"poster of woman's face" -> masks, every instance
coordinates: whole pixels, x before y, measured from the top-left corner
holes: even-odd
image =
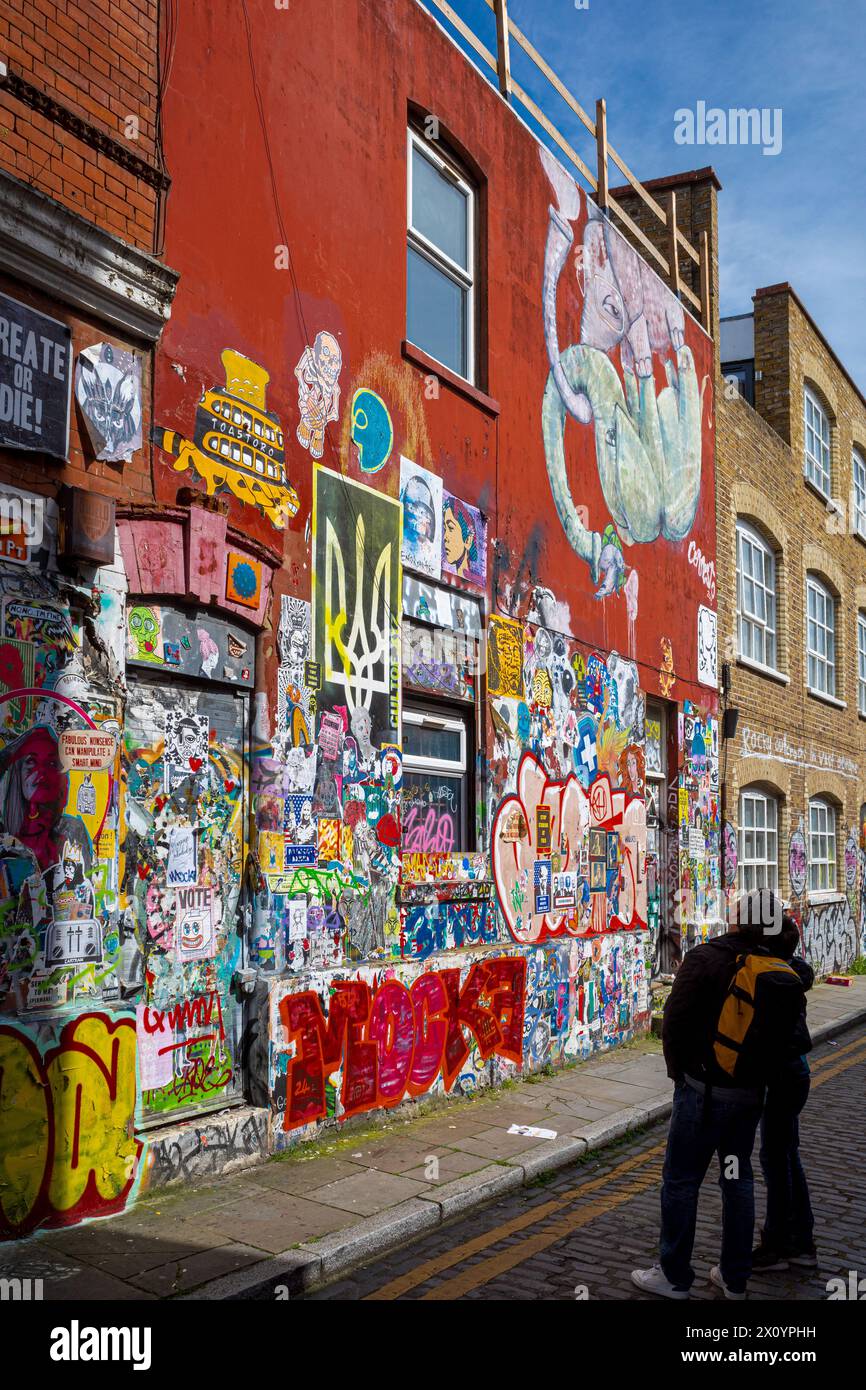
[[[619,759],[620,785],[626,789],[631,795],[640,796],[644,795],[645,781],[645,762],[644,753],[641,747],[635,744],[630,744],[623,751]]]
[[[442,479],[407,458],[401,457],[400,495],[403,508],[403,527],[402,560],[404,566],[438,580],[441,572],[441,527],[443,487]]]
[[[442,549],[442,573],[454,575],[475,584],[484,585],[486,581],[486,549],[487,531],[486,520],[478,509],[450,495],[446,495],[443,502]]]

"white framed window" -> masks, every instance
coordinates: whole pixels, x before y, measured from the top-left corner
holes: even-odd
[[[476,191],[451,164],[418,133],[408,130],[407,179],[407,339],[470,383],[474,383],[475,235],[476,213]]]
[[[835,601],[832,593],[818,578],[809,574],[806,583],[807,615],[807,685],[810,690],[835,697]]]
[[[770,668],[776,669],[777,652],[776,643],[776,562],[774,553],[758,531],[747,523],[738,521],[736,530],[737,538],[737,605],[739,652],[741,656]]]
[[[805,452],[804,463],[804,474],[822,494],[829,497],[831,480],[830,469],[830,426],[827,414],[817,397],[807,386],[804,391]]]
[[[414,852],[445,852],[470,849],[469,800],[469,715],[403,703],[403,764],[401,817],[403,850]]]
[[[855,448],[852,452],[852,484],[851,507],[852,523],[854,532],[866,540],[866,462],[863,455]]]
[[[859,611],[857,617],[857,646],[858,668],[858,713],[866,718],[866,613]]]
[[[809,803],[809,892],[834,891],[836,887],[836,810],[830,803],[820,798],[813,798]]]
[[[776,891],[778,887],[778,799],[757,788],[747,788],[740,794],[739,807],[739,887],[741,892],[750,892],[756,889],[765,888]]]

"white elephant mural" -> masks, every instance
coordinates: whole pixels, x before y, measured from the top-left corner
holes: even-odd
[[[682,305],[589,200],[583,242],[576,255],[578,277],[584,281],[579,343],[560,349],[557,322],[557,289],[575,239],[572,223],[580,217],[585,196],[551,154],[542,149],[542,161],[556,196],[557,206],[550,205],[543,288],[544,326],[550,370],[543,401],[542,425],[549,480],[560,521],[575,552],[589,564],[598,599],[620,592],[625,582],[624,544],[647,543],[661,537],[680,542],[692,528],[700,498],[702,397],[692,352],[685,342],[685,317]],[[594,430],[598,472],[604,498],[613,521],[601,534],[585,525],[585,509],[576,506],[568,481],[565,452],[565,427],[569,416]],[[653,353],[665,353],[666,385],[657,394],[653,374]],[[624,385],[609,354],[619,345]]]

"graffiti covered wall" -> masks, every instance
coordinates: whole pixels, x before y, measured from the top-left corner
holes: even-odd
[[[140,1182],[143,1144],[136,1135],[137,1087],[135,1016],[124,1003],[123,937],[119,897],[119,859],[121,815],[120,741],[123,719],[123,619],[125,580],[118,556],[114,567],[92,568],[88,582],[61,573],[56,562],[57,510],[52,502],[30,498],[43,520],[40,540],[25,544],[15,563],[1,562],[0,703],[0,1237],[21,1236],[40,1226],[60,1226],[123,1209]]]
[[[322,1125],[435,1094],[466,1094],[526,1070],[585,1057],[646,1030],[660,935],[680,930],[660,888],[658,825],[649,839],[650,703],[663,709],[670,753],[652,805],[673,803],[675,913],[686,889],[693,940],[714,928],[705,901],[718,875],[714,611],[712,348],[706,334],[416,5],[353,0],[339,25],[252,6],[248,32],[234,6],[190,0],[177,24],[176,64],[163,101],[166,161],[172,172],[164,254],[181,279],[151,364],[106,341],[92,342],[76,376],[77,435],[123,495],[114,564],[59,566],[52,537],[23,564],[5,547],[0,565],[0,965],[3,1141],[0,1185],[5,1235],[122,1210],[146,1184],[202,1170],[199,1154],[214,1124],[237,1160],[314,1135]],[[442,145],[484,164],[486,301],[466,379],[438,367],[429,342],[406,342],[406,110],[439,111]],[[285,86],[279,64],[258,63],[259,89],[237,89],[237,53],[304,55],[304,80]],[[219,216],[201,217],[214,196],[201,148],[243,173],[253,196],[221,199]],[[320,103],[318,135],[336,161],[308,159],[309,86],[331,87],[338,73],[341,98]],[[362,133],[373,122],[388,156],[372,197]],[[384,51],[394,78],[386,93],[358,53]],[[304,198],[290,198],[285,171],[304,169]],[[202,101],[190,105],[181,73],[198,72]],[[238,43],[202,43],[216,22]],[[231,1118],[250,1099],[266,1117]],[[347,254],[345,206],[353,207],[351,254]],[[238,93],[229,118],[218,94]]]
[[[711,572],[714,558],[712,351],[707,335],[555,162],[494,101],[423,12],[385,0],[397,96],[437,112],[463,151],[484,150],[489,189],[489,340],[464,391],[406,344],[405,276],[372,248],[406,242],[406,123],[364,74],[321,112],[321,137],[340,153],[339,196],[354,199],[356,256],[347,257],[330,174],[310,168],[304,209],[291,212],[291,253],[245,266],[242,295],[206,295],[259,225],[246,200],[233,200],[217,224],[201,227],[189,154],[189,112],[168,92],[165,137],[178,171],[169,250],[183,278],[158,365],[156,494],[170,504],[183,480],[224,501],[235,524],[281,553],[257,674],[251,737],[248,966],[257,974],[249,1086],[283,1145],[334,1119],[426,1094],[486,1084],[510,1069],[586,1055],[645,1028],[659,935],[708,934],[719,847]],[[660,831],[647,832],[647,701],[665,705],[671,752],[656,806],[673,789],[673,893],[661,881]],[[280,43],[301,45],[314,72],[359,71],[351,24],[309,30],[292,10],[281,16]],[[297,167],[302,100],[262,74],[261,102],[278,167]],[[262,178],[256,108],[243,97],[224,136],[224,152]],[[390,152],[374,201],[363,176],[357,122],[373,120]],[[249,490],[259,455],[273,488],[288,488],[291,506],[269,511],[264,490]],[[348,11],[375,49],[383,7],[354,0]],[[208,90],[233,81],[227,53],[207,51]],[[511,976],[475,1007],[471,991],[505,960]],[[178,29],[178,53],[202,63],[193,19]],[[274,34],[254,15],[249,40],[257,52]],[[275,433],[271,452],[256,445],[256,424]],[[226,389],[213,387],[216,360],[226,367]],[[308,210],[320,208],[312,255]],[[521,302],[502,293],[505,271]],[[444,761],[430,750],[456,739]]]

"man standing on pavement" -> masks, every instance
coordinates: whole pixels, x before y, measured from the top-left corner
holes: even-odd
[[[764,1101],[766,1081],[788,1054],[805,995],[798,976],[777,957],[775,942],[791,920],[783,916],[781,903],[766,889],[739,898],[728,933],[688,951],[677,973],[664,1011],[662,1037],[667,1071],[675,1085],[661,1193],[660,1264],[632,1272],[632,1280],[640,1289],[673,1299],[687,1299],[696,1274],[691,1264],[700,1188],[714,1153],[718,1156],[722,1197],[722,1247],[719,1265],[710,1270],[710,1279],[731,1299],[744,1299],[750,1273],[754,1222],[754,1192],[751,1155]]]

